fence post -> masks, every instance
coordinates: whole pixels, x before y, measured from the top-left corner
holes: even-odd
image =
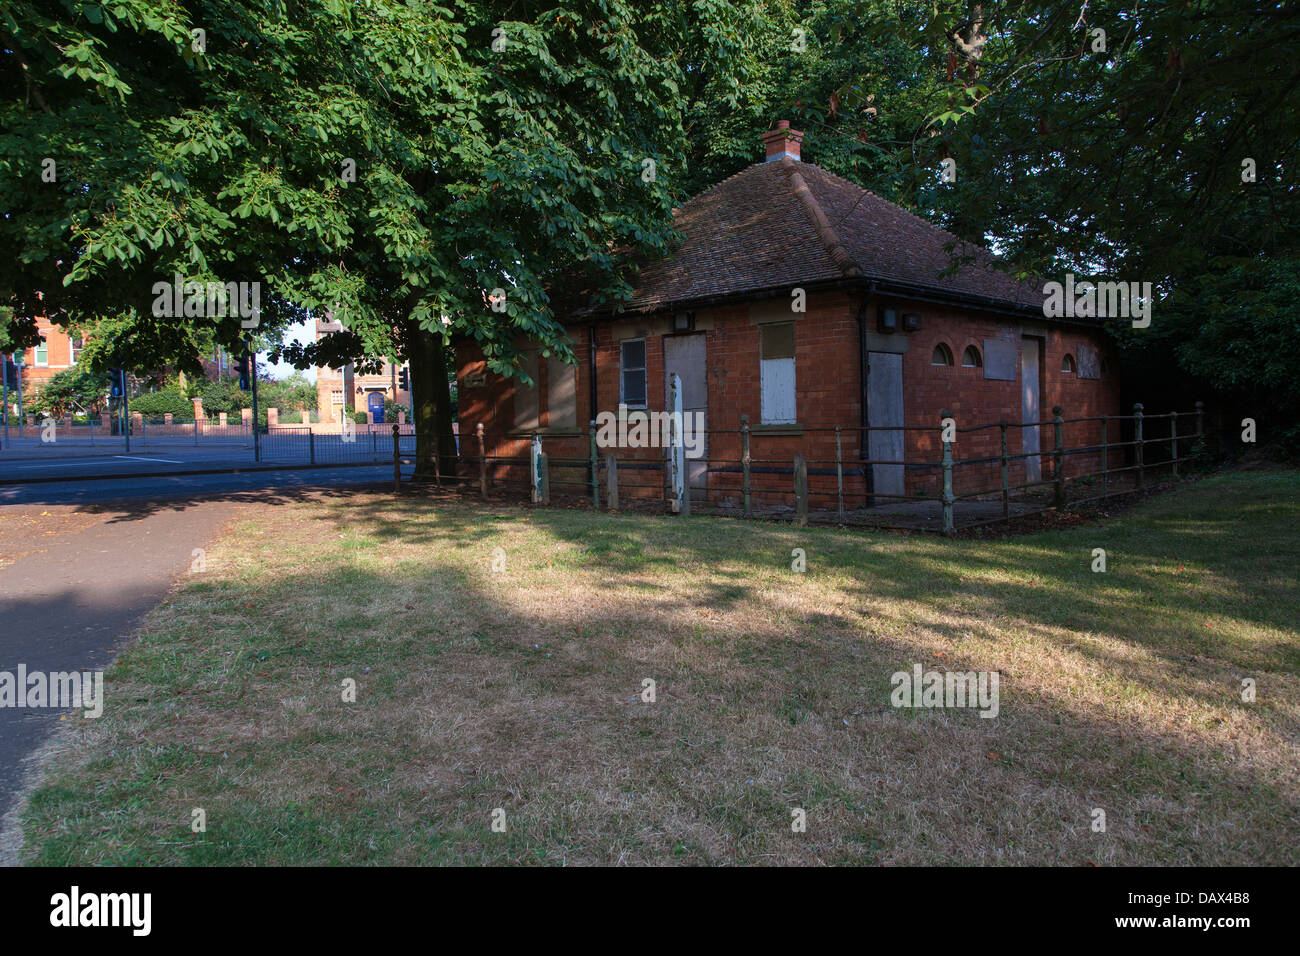
[[[529,449],[530,491],[531,503],[536,504],[541,502],[542,492],[542,465],[541,461],[543,453],[540,440],[536,433],[532,433]]]
[[[1059,506],[1065,503],[1064,449],[1063,426],[1063,408],[1059,406],[1053,406],[1054,447],[1053,456],[1055,476],[1055,504]]]
[[[952,418],[952,412],[948,409],[942,409],[941,414],[940,434],[943,448],[941,462],[943,481],[941,498],[942,504],[942,530],[945,535],[951,535],[955,533],[954,515],[954,499],[952,475],[953,462],[951,445],[952,443],[944,439],[945,428],[942,423],[942,419]]]
[[[616,457],[612,454],[606,454],[605,458],[607,474],[607,481],[608,511],[617,512],[619,507],[617,463]]]
[[[314,444],[314,432],[309,425],[308,432],[309,456],[309,463],[313,465],[315,464]]]
[[[794,487],[796,499],[796,525],[801,526],[806,526],[808,518],[808,480],[806,459],[803,455],[797,454],[793,458],[794,466]]]
[[[1007,432],[1008,422],[1003,418],[999,423],[1000,433],[1000,469],[1002,514],[1004,519],[1009,518],[1009,470]]]
[[[599,510],[600,504],[598,480],[598,467],[596,433],[596,421],[592,419],[589,423],[589,459],[591,476],[592,504],[593,510]]]
[[[1138,473],[1137,485],[1139,489],[1144,488],[1144,465],[1143,442],[1143,406],[1140,402],[1134,405],[1135,437],[1136,461]]]
[[[1204,440],[1203,420],[1204,408],[1204,403],[1200,401],[1195,402],[1196,428],[1196,432],[1195,437],[1200,441]]]
[[[1102,472],[1103,495],[1102,495],[1104,501],[1108,498],[1108,461],[1109,457],[1108,442],[1108,416],[1104,415],[1100,416],[1101,426]]]
[[[196,448],[199,444],[199,421],[197,416],[194,421],[194,441]]]
[[[441,488],[441,478],[440,465],[441,461],[440,444],[440,439],[435,445],[433,460],[435,469],[435,483],[437,487]],[[414,423],[412,423],[412,436],[416,437],[416,432]]]
[[[142,427],[141,442],[142,447],[148,448],[147,431],[147,420],[142,417],[141,422]]]
[[[394,490],[394,494],[400,494],[401,489],[400,456],[399,429],[399,425],[393,425],[392,429],[393,443]],[[376,434],[372,429],[372,436]],[[373,439],[376,444],[378,439]]]
[[[1178,455],[1177,442],[1178,438],[1177,429],[1177,414],[1176,410],[1171,412],[1170,418],[1171,432],[1171,454],[1172,474],[1174,478],[1178,478]]]
[[[540,503],[545,506],[550,504],[549,457],[543,450],[539,455],[540,479]]]
[[[482,423],[477,423],[476,428],[480,454],[479,456],[480,474],[480,488],[481,496],[485,501],[487,498],[488,490],[487,466],[485,448],[484,427]]]
[[[836,450],[837,496],[837,516],[839,524],[845,524],[845,519],[843,484],[842,460],[841,427],[837,424],[835,428]]]
[[[750,471],[750,432],[749,419],[748,415],[741,415],[741,422],[743,489],[743,501],[744,517],[751,518]]]

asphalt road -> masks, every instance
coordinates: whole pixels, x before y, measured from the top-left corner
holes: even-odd
[[[164,598],[175,579],[188,572],[194,548],[206,547],[244,502],[290,501],[305,494],[366,485],[391,486],[392,465],[103,480],[85,479],[32,484],[0,485],[0,639],[0,671],[16,672],[19,663],[31,671],[83,671],[107,667],[144,615]],[[54,728],[62,713],[51,709],[0,707],[0,820],[8,810],[22,782],[22,762]]]

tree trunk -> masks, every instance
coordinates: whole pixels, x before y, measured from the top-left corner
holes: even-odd
[[[407,352],[414,403],[414,422],[416,437],[416,462],[414,476],[416,480],[433,480],[435,476],[435,453],[440,455],[439,469],[442,476],[455,475],[457,454],[452,425],[450,393],[445,351],[441,335],[417,329],[410,333]]]

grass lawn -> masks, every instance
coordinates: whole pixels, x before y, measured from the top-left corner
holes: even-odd
[[[108,672],[104,717],[64,721],[60,753],[26,811],[27,860],[43,864],[672,863],[707,864],[1300,864],[1300,538],[1300,473],[1235,472],[1189,484],[1100,523],[1006,540],[955,540],[703,518],[592,514],[367,494],[245,509],[240,523],[149,619],[138,640]],[[1000,671],[1000,714],[991,720],[970,709],[894,709],[889,676],[919,663],[927,670]],[[792,809],[806,810],[807,832],[791,832]],[[791,572],[793,548],[806,550],[807,572]],[[207,832],[190,832],[193,809],[205,809]],[[1108,570],[1092,572],[1093,548],[1106,549]],[[1242,702],[1242,678],[1256,681],[1257,699]],[[656,681],[656,702],[642,701],[644,679]],[[356,680],[356,703],[343,701],[344,680]],[[494,809],[504,810],[505,833],[491,829]],[[1105,832],[1094,832],[1094,809],[1105,810]]]

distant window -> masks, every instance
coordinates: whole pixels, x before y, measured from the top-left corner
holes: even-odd
[[[34,362],[36,366],[48,366],[48,345],[43,339],[40,344],[36,346]]]
[[[1076,365],[1074,357],[1067,353],[1063,358],[1061,366],[1061,372],[1069,374],[1076,374]]]
[[[934,349],[932,356],[932,365],[941,366],[952,366],[954,363],[952,352],[947,345],[943,343],[939,343]]]
[[[516,431],[535,431],[539,426],[540,396],[538,387],[539,369],[539,357],[536,349],[522,350],[518,358],[519,367],[531,381],[530,385],[516,378],[513,383],[514,413],[513,425]]]
[[[552,357],[547,359],[547,398],[548,426],[553,428],[577,429],[577,367],[569,365],[557,358]]]
[[[630,339],[621,342],[620,368],[620,401],[630,407],[645,407],[647,402],[646,345],[645,339]]]
[[[82,350],[83,346],[83,338],[70,339],[70,350],[69,365],[75,365],[79,354]]]
[[[975,346],[971,345],[966,348],[963,354],[962,365],[966,367],[980,368],[983,364],[979,351]]]
[[[792,424],[796,422],[796,412],[794,322],[761,325],[760,333],[761,423],[766,424]]]

